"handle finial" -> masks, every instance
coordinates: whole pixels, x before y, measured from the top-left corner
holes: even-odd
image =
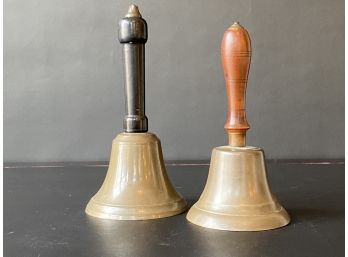
[[[139,9],[137,5],[131,4],[129,7],[127,14],[124,16],[128,18],[131,17],[137,17],[141,18],[142,17],[140,13]]]

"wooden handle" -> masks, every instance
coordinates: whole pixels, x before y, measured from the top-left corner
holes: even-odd
[[[247,121],[245,103],[247,83],[248,76],[251,58],[251,45],[248,33],[239,23],[235,22],[232,26],[227,29],[224,34],[221,45],[221,55],[228,99],[228,113],[227,120],[224,127],[228,134],[229,140],[229,145],[234,146],[245,146],[246,142],[246,132],[250,127]]]

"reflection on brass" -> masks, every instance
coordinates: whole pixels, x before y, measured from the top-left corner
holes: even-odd
[[[93,196],[86,208],[86,213],[99,218],[123,220],[140,220],[160,218],[175,215],[185,211],[187,207],[184,199],[178,194],[173,186],[170,182],[164,165],[160,141],[154,134],[148,133],[121,133],[113,141],[109,167],[104,183],[96,195]]]
[[[138,8],[139,7],[133,4],[132,3],[129,7],[127,14],[124,16],[128,18],[131,17],[142,17]]]
[[[257,231],[277,228],[285,225],[289,223],[290,219],[284,208],[280,205],[272,194],[268,185],[264,160],[264,155],[262,149],[254,147],[243,147],[221,146],[213,149],[209,174],[205,188],[199,200],[190,210],[187,216],[188,220],[193,223],[204,227],[223,230],[238,231]]]

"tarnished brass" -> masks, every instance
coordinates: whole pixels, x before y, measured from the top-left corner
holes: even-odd
[[[160,141],[154,134],[148,133],[121,133],[113,140],[109,168],[104,182],[101,188],[91,199],[86,208],[86,213],[99,218],[123,220],[139,220],[152,219],[166,217],[175,215],[185,211],[187,207],[185,200],[176,192],[167,175],[163,160]]]
[[[256,147],[244,147],[222,146],[213,149],[209,173],[206,185],[202,194],[198,202],[188,212],[187,219],[191,222],[200,226],[215,229],[235,231],[255,231],[272,229],[284,226],[288,224],[290,220],[289,216],[284,208],[280,205],[272,194],[268,185],[263,150]]]
[[[187,207],[185,200],[176,192],[167,175],[163,159],[160,141],[154,134],[146,133],[148,129],[148,122],[145,113],[145,44],[147,40],[147,23],[141,16],[137,6],[131,4],[125,17],[119,21],[119,40],[123,47],[123,55],[125,86],[126,113],[124,121],[124,133],[119,134],[113,141],[112,149],[108,171],[102,187],[91,199],[86,208],[86,213],[99,218],[123,220],[140,220],[160,218],[175,215],[185,211]]]

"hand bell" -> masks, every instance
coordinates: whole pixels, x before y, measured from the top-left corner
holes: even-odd
[[[229,145],[213,148],[209,172],[204,190],[199,199],[188,212],[187,218],[190,222],[203,227],[221,230],[238,231],[256,231],[273,229],[287,225],[290,221],[290,217],[271,192],[267,179],[264,153],[261,148],[246,145],[246,132],[250,127],[246,118],[245,101],[247,82],[251,58],[251,44],[248,32],[237,21],[224,32],[221,47],[221,54],[228,99],[228,113],[225,127],[229,140]]]
[[[98,192],[91,198],[86,208],[86,214],[100,218],[122,220],[142,220],[159,218],[171,216],[184,212],[187,208],[186,202],[176,191],[170,181],[164,164],[160,140],[153,134],[148,132],[148,120],[145,114],[145,44],[147,40],[147,23],[141,16],[137,6],[131,5],[126,15],[119,23],[119,40],[123,47],[123,58],[126,106],[126,114],[124,120],[124,133],[119,134],[113,141],[109,166],[105,180]]]

